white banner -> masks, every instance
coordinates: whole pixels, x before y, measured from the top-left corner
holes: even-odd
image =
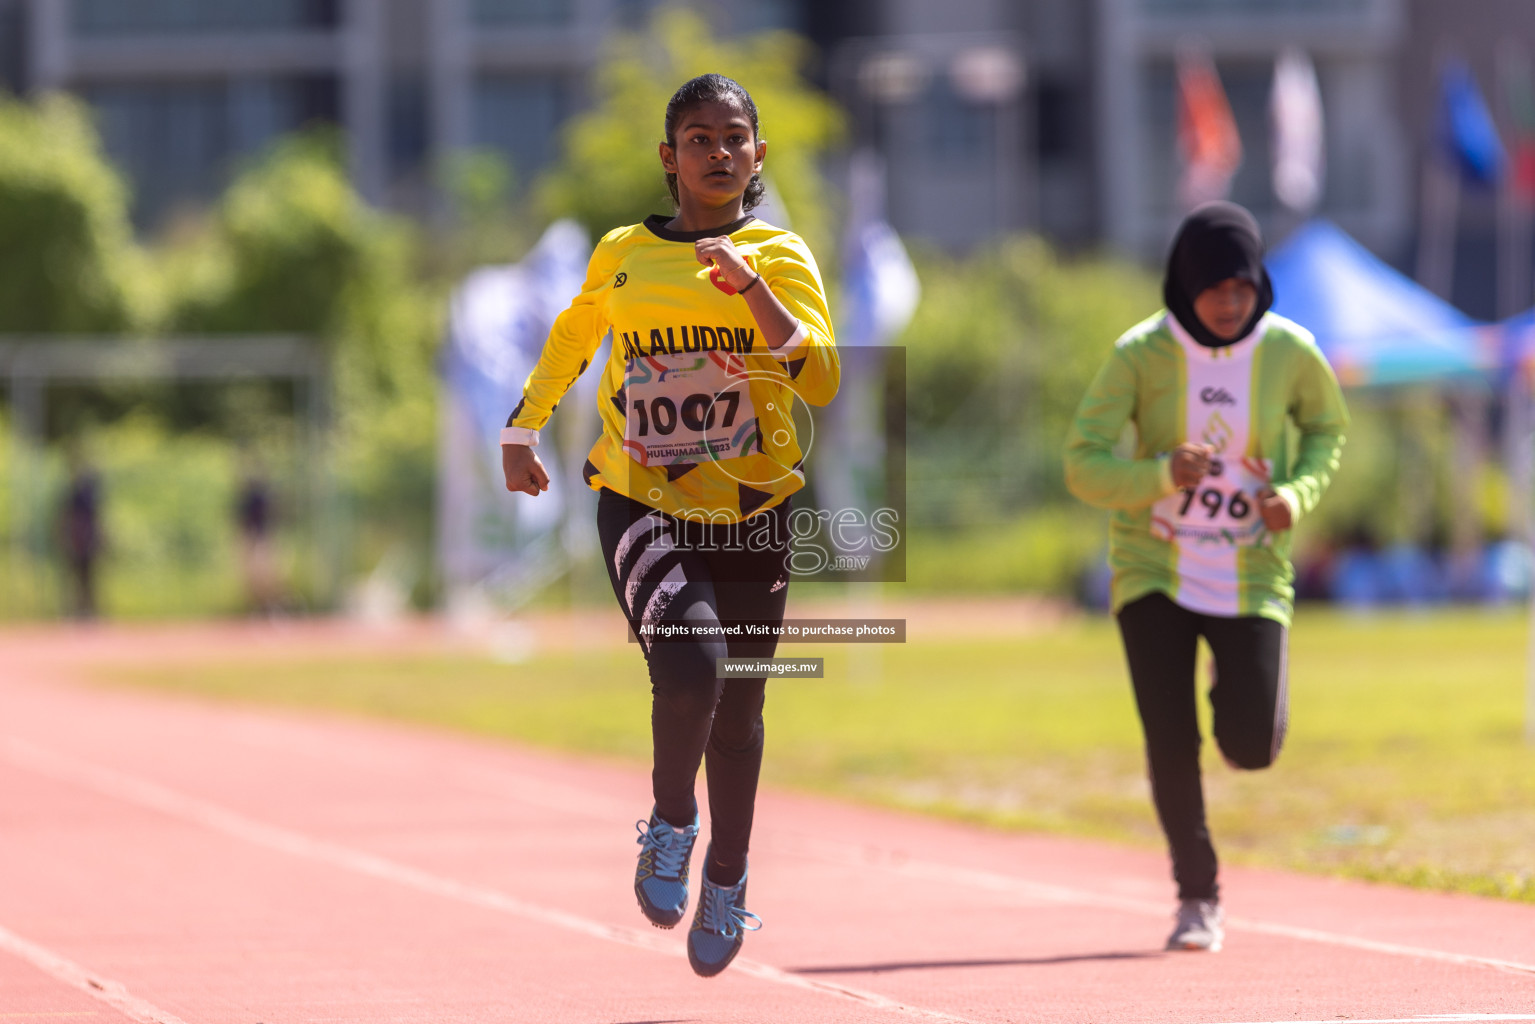
[[[571,546],[584,547],[591,529],[583,529],[571,513],[573,502],[585,509],[580,471],[587,448],[560,443],[565,439],[590,442],[589,431],[545,429],[539,453],[550,474],[550,489],[536,498],[505,491],[498,434],[520,398],[522,386],[537,361],[554,319],[580,290],[591,248],[587,235],[574,221],[560,221],[551,226],[520,264],[482,268],[468,275],[451,298],[449,330],[442,360],[438,474],[438,557],[447,605],[488,601],[515,606],[564,570]],[[567,399],[576,410],[573,421],[594,404],[597,373],[589,372]]]
[[[903,244],[885,217],[885,176],[883,163],[877,155],[867,150],[854,153],[849,169],[850,212],[843,239],[843,278],[836,331],[841,367],[841,385],[836,400],[817,412],[820,442],[814,454],[816,487],[823,507],[829,510],[856,509],[867,513],[887,499],[885,473],[886,446],[883,427],[884,348],[907,327],[920,301],[920,282]]]

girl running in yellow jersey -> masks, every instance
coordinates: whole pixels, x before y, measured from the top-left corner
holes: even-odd
[[[642,911],[653,924],[670,929],[683,918],[689,896],[689,865],[700,822],[693,787],[700,762],[706,764],[712,837],[687,947],[694,972],[708,977],[723,971],[761,921],[745,908],[748,845],[763,746],[764,678],[719,677],[717,659],[772,656],[787,597],[790,496],[805,484],[792,412],[796,399],[824,406],[837,392],[839,368],[821,277],[803,240],[750,215],[765,191],[759,177],[767,151],[751,96],[733,80],[711,73],[686,82],[667,104],[659,155],[677,210],[604,235],[591,259],[582,291],[557,321],[501,438],[507,489],[537,496],[549,483],[536,451],[539,431],[611,329],[613,342],[598,396],[604,430],[585,464],[585,481],[599,492],[598,529],[614,593],[644,651],[653,692],[654,809],[640,829],[635,891]]]

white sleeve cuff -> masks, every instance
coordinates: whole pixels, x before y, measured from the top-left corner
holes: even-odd
[[[500,436],[500,444],[504,445],[511,444],[519,444],[531,447],[537,447],[539,443],[539,431],[529,428],[509,426],[502,429]]]
[[[784,343],[777,349],[769,348],[769,354],[774,358],[780,360],[788,359],[804,346],[808,336],[805,326],[802,322],[797,322],[796,329]]]

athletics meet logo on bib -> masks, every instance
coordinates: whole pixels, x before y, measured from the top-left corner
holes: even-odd
[[[1236,405],[1237,401],[1224,387],[1206,387],[1200,393],[1200,400],[1207,405]]]
[[[1202,433],[1202,439],[1214,449],[1216,455],[1224,454],[1234,432],[1230,424],[1226,422],[1219,412],[1214,412],[1210,416]]]

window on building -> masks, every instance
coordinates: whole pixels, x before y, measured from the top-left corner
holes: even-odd
[[[339,22],[339,0],[131,0],[75,0],[71,6],[75,30],[82,36],[106,36],[144,33],[314,29],[334,28]]]
[[[1035,142],[1037,157],[1041,163],[1070,159],[1075,153],[1079,144],[1079,134],[1085,127],[1081,122],[1082,114],[1078,108],[1076,91],[1067,83],[1059,79],[1041,78],[1035,85],[1032,91],[1035,104]]]
[[[565,79],[553,76],[521,75],[486,75],[475,81],[473,102],[473,144],[501,152],[511,163],[515,181],[524,186],[557,156],[559,127],[570,109],[571,88]]]
[[[1164,216],[1177,212],[1179,201],[1176,195],[1181,167],[1177,136],[1177,91],[1175,69],[1169,61],[1150,62],[1142,71],[1140,86],[1136,93],[1139,109],[1140,143],[1144,150],[1138,155],[1139,183],[1143,200],[1149,210]]]
[[[411,174],[422,168],[427,161],[430,147],[430,98],[426,78],[418,73],[403,73],[391,76],[387,91],[387,145],[389,165],[392,172],[398,174]]]
[[[929,157],[937,162],[954,162],[992,159],[995,152],[995,137],[997,128],[995,108],[966,100],[956,92],[946,76],[938,76],[920,103]]]
[[[471,16],[475,24],[490,27],[532,27],[569,25],[574,19],[574,0],[472,0]]]
[[[751,33],[772,30],[803,31],[805,18],[801,3],[797,0],[759,0],[751,4],[731,4],[726,7],[729,19],[729,28],[736,33]]]
[[[613,10],[617,23],[624,28],[634,30],[643,28],[653,12],[660,4],[661,0],[613,0]]]
[[[335,122],[339,92],[334,77],[281,78],[253,77],[193,82],[100,85],[85,90],[85,97],[95,109],[108,155],[126,175],[133,190],[135,221],[142,227],[155,227],[174,209],[206,203],[218,197],[239,159],[258,153],[284,135],[317,122]]]
[[[1142,7],[1147,13],[1155,15],[1212,15],[1229,14],[1247,16],[1257,13],[1266,15],[1301,14],[1351,14],[1365,11],[1376,4],[1376,0],[1141,0]]]
[[[728,34],[747,34],[772,30],[809,31],[812,14],[819,22],[829,13],[844,13],[851,0],[841,0],[837,3],[827,3],[816,0],[753,0],[749,3],[729,2],[725,0],[705,0],[697,5],[716,29]],[[658,8],[675,4],[675,0],[610,0],[618,24],[631,29],[643,27]]]
[[[21,0],[0,0],[0,86],[20,94],[26,88],[26,59],[27,47],[25,14]]]

